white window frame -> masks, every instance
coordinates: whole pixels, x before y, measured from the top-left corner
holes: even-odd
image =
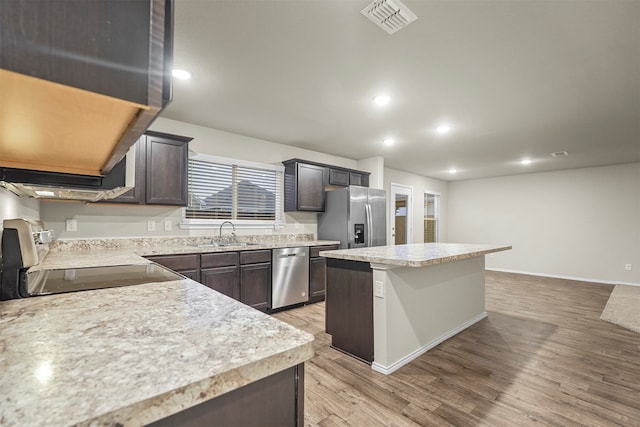
[[[183,229],[196,229],[217,228],[225,221],[232,221],[236,228],[277,229],[284,227],[284,166],[249,161],[191,152],[188,159],[191,159],[220,164],[233,165],[246,168],[253,168],[265,170],[272,170],[278,173],[277,178],[276,201],[275,220],[235,219],[198,219],[186,218],[187,207],[182,208],[182,219],[179,227]]]

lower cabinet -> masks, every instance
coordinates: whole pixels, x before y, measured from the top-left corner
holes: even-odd
[[[240,269],[240,301],[254,308],[265,312],[271,308],[271,263],[262,263],[258,264],[241,265]]]
[[[271,249],[266,250],[258,250],[244,251],[240,252],[240,301],[256,309],[267,312],[271,307],[271,283],[272,279],[271,272]]]
[[[146,258],[150,260],[166,267],[186,277],[196,281],[200,281],[199,271],[200,271],[200,254],[187,254],[185,255],[173,255],[151,256]]]
[[[304,423],[304,364],[300,364],[239,388],[150,424],[154,427],[191,426],[291,426],[302,427]]]
[[[226,267],[222,267],[202,269],[200,273],[201,278],[200,282],[208,287],[235,299],[239,299],[240,294],[239,289],[239,284],[238,280],[239,276],[238,271],[238,266],[230,266]]]
[[[217,291],[252,307],[265,312],[271,308],[271,249],[258,250],[195,254],[159,256],[152,256],[148,259],[171,269],[189,278],[197,281]]]
[[[327,263],[326,258],[319,256],[319,251],[339,249],[339,245],[326,245],[324,246],[315,246],[310,248],[309,289],[309,303],[313,303],[323,301],[325,301],[327,280]]]
[[[271,309],[272,279],[271,250],[267,249],[196,254],[152,256],[146,258],[167,267],[191,279],[199,282],[217,291],[259,310],[266,312]],[[320,251],[338,249],[339,245],[324,245],[310,247],[309,270],[309,304],[324,301],[326,297],[327,277],[327,260],[319,255]]]

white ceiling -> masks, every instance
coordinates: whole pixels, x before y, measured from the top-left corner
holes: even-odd
[[[385,166],[445,180],[467,179],[640,161],[640,0],[457,1],[403,1],[419,19],[391,36],[360,14],[368,0],[273,0],[249,1],[175,0],[175,67],[189,70],[194,77],[188,81],[174,80],[174,99],[161,116],[271,141],[354,159],[383,156]],[[371,98],[380,93],[388,93],[393,99],[384,109],[374,105]],[[447,136],[434,132],[441,122],[449,122],[454,128]],[[549,153],[566,150],[570,156],[556,159]],[[397,143],[389,148],[381,140],[392,135]],[[527,167],[519,163],[524,157],[533,160]],[[447,173],[452,166],[459,170],[454,176]]]

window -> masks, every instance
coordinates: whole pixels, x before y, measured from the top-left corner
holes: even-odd
[[[439,242],[439,200],[440,196],[439,194],[426,191],[424,199],[424,243]]]
[[[212,226],[226,220],[231,220],[240,224],[272,227],[281,225],[283,215],[282,196],[283,167],[198,154],[188,160],[188,205],[185,211],[183,224],[189,226]]]

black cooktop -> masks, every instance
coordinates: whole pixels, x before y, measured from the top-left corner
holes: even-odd
[[[30,296],[99,289],[135,285],[156,282],[162,282],[185,279],[184,277],[164,267],[154,263],[138,265],[123,265],[100,267],[92,267],[69,269],[60,269],[33,271],[27,273],[27,291]]]

